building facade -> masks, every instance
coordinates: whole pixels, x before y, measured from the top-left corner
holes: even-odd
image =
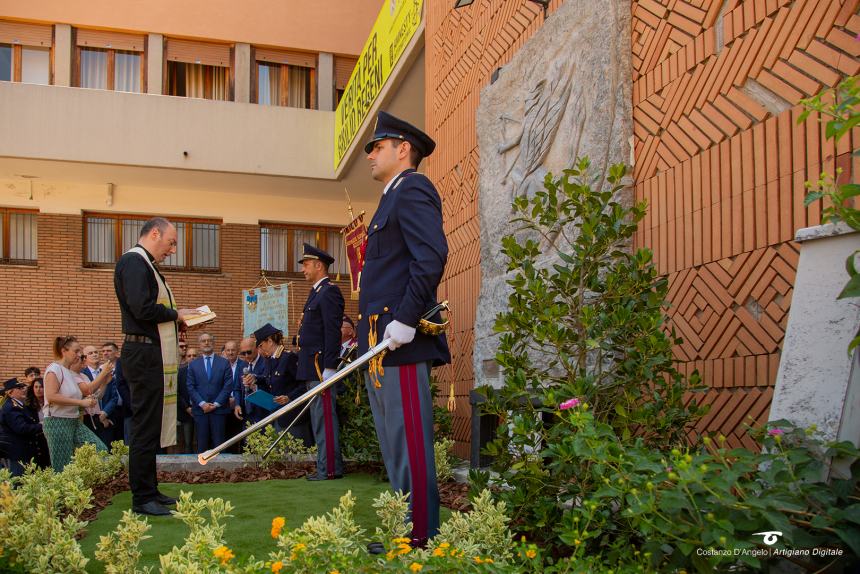
[[[74,333],[85,344],[121,340],[119,313],[113,290],[112,265],[135,241],[144,219],[162,214],[176,223],[179,234],[178,253],[164,263],[180,306],[209,305],[220,316],[211,329],[221,342],[242,336],[242,290],[257,286],[263,273],[272,284],[290,283],[290,329],[294,329],[309,289],[296,261],[305,241],[321,246],[338,258],[333,273],[346,294],[348,313],[358,306],[351,300],[339,229],[350,221],[344,187],[348,186],[356,212],[376,205],[368,176],[352,184],[336,180],[330,163],[334,110],[378,10],[378,1],[358,0],[319,11],[315,7],[264,2],[146,2],[69,4],[64,2],[0,3],[0,274],[10,303],[0,313],[0,342],[7,376],[20,375],[26,366],[47,366],[53,336]]]

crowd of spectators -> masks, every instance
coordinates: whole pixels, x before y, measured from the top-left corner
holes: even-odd
[[[81,344],[75,336],[56,337],[53,346],[54,360],[44,371],[34,365],[25,369],[23,376],[11,378],[4,383],[0,411],[0,457],[13,476],[20,475],[31,461],[41,468],[52,467],[59,472],[69,463],[75,448],[85,443],[94,443],[98,449],[107,449],[114,440],[128,444],[131,400],[128,385],[123,377],[120,348],[111,340],[100,345]],[[259,388],[275,389],[263,382],[270,378],[282,379],[286,389],[295,382],[295,354],[282,339],[274,341],[269,338],[259,341],[252,337],[226,341],[218,347],[215,335],[205,332],[196,337],[196,347],[190,347],[184,339],[179,342],[179,357],[177,411],[177,444],[164,452],[175,454],[202,452],[241,432],[246,426],[264,418],[269,412],[245,399]],[[308,446],[313,444],[308,421],[296,420],[291,431]],[[344,316],[343,331],[344,345],[355,340],[353,321]],[[287,359],[271,360],[277,346],[282,346]],[[274,401],[285,405],[286,397],[279,391]],[[241,444],[237,444],[227,452],[241,453]],[[275,365],[287,365],[286,372],[280,372]]]

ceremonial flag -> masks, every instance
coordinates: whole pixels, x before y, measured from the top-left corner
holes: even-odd
[[[363,212],[356,217],[345,227],[340,231],[343,236],[346,254],[350,274],[351,294],[352,299],[358,299],[360,275],[363,267],[365,251],[367,239],[367,228],[363,221]]]

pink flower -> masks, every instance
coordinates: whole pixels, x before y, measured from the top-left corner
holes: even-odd
[[[773,436],[780,436],[784,434],[784,430],[779,428],[773,428],[768,431],[768,435]]]
[[[667,466],[666,468],[666,472],[671,472],[673,471],[673,467],[671,466]]]
[[[579,406],[581,403],[580,399],[576,398],[572,398],[562,402],[559,406],[559,410],[565,410]]]

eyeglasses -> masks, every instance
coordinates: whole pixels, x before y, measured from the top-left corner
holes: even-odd
[[[240,350],[239,355],[243,356],[250,355],[254,354],[253,353],[253,351],[249,350],[247,351],[241,351]]]

